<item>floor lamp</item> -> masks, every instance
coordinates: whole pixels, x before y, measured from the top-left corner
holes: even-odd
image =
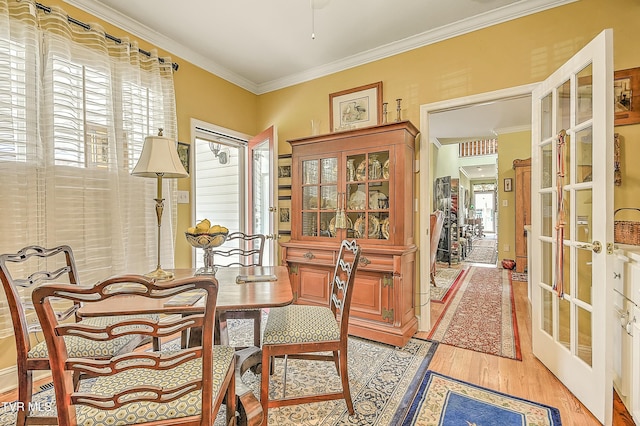
[[[189,176],[181,162],[177,152],[176,142],[166,137],[162,137],[162,129],[160,129],[158,136],[149,136],[145,138],[143,148],[138,162],[131,173],[134,176],[153,178],[157,178],[157,196],[155,199],[156,205],[155,205],[157,220],[157,266],[155,270],[144,275],[159,280],[169,280],[173,278],[173,273],[165,271],[161,268],[160,256],[161,248],[161,231],[162,217],[164,206],[164,201],[162,187],[162,182],[163,178],[181,178]]]

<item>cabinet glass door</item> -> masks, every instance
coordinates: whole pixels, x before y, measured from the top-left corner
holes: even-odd
[[[302,168],[302,204],[301,208],[302,220],[302,236],[336,237],[336,213],[338,205],[338,161],[337,157],[305,160],[301,162]]]
[[[390,194],[390,181],[390,151],[375,152],[346,155],[346,219],[347,238],[386,240],[390,239],[390,220],[389,216]]]

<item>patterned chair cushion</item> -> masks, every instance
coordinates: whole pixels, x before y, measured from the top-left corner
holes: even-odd
[[[94,357],[98,358],[105,357],[110,357],[116,354],[136,336],[124,336],[105,342],[99,342],[68,335],[65,340],[69,353],[69,357]],[[87,318],[81,321],[91,325],[102,326],[129,318],[142,316],[112,316],[106,317]],[[48,358],[48,351],[45,340],[32,347],[28,354],[28,358]],[[143,317],[158,321],[159,315],[147,315]]]
[[[168,403],[161,404],[154,402],[138,402],[126,405],[117,409],[105,411],[82,405],[75,405],[78,425],[89,426],[112,426],[127,425],[197,415],[201,412],[200,391],[195,391],[183,397]],[[135,386],[156,386],[165,388],[179,385],[187,381],[199,378],[202,372],[202,359],[197,359],[168,370],[156,370],[140,369],[124,371],[112,376],[99,377],[95,379],[83,380],[78,391],[99,394],[110,395]],[[213,371],[213,394],[215,399],[220,392],[225,377],[235,354],[234,348],[226,346],[214,346],[213,351],[214,366]]]
[[[335,317],[330,309],[326,307],[303,305],[289,305],[289,306],[270,309],[263,337],[263,344],[278,344],[312,342],[335,340],[340,340],[340,331],[338,323]]]

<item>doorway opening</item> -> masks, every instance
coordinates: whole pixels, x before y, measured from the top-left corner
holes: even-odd
[[[531,94],[535,85],[524,85],[512,88],[422,105],[420,113],[420,129],[422,134],[420,150],[420,172],[419,180],[421,190],[419,212],[419,221],[422,235],[429,235],[429,216],[434,209],[434,184],[437,168],[449,162],[445,159],[435,158],[438,149],[449,144],[458,143],[463,140],[478,139],[478,136],[496,138],[500,131],[512,127],[521,129],[525,124],[530,130],[531,122],[530,108]],[[419,330],[426,331],[431,330],[430,279],[429,274],[420,274],[420,301]],[[445,133],[439,132],[444,129],[468,129],[477,130],[483,125],[487,131],[453,139]],[[420,269],[430,270],[430,249],[428,244],[421,244],[420,255]],[[529,105],[529,113],[524,122],[515,122],[514,113],[519,109],[511,106],[520,103]],[[499,226],[500,219],[494,206],[494,216],[493,225],[496,230]],[[469,206],[472,199],[472,191],[469,190]],[[491,183],[498,187],[496,177]],[[493,114],[487,115],[493,108]],[[443,118],[437,121],[433,118]],[[495,111],[499,107],[500,112]],[[459,169],[457,165],[456,174]]]

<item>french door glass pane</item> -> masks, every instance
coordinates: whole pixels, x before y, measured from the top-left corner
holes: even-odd
[[[579,124],[591,119],[593,115],[593,105],[592,86],[593,82],[592,75],[593,72],[592,68],[592,64],[590,64],[577,74],[577,89],[576,116],[576,124]]]
[[[570,107],[571,103],[570,89],[571,87],[570,80],[568,80],[558,87],[557,102],[557,106],[556,121],[557,125],[556,132],[558,132],[562,129],[568,130],[571,125],[570,121],[571,115]]]
[[[580,307],[577,307],[577,331],[578,335],[577,340],[577,356],[584,361],[590,366],[592,365],[592,316],[590,312]]]
[[[553,321],[554,317],[553,312],[554,312],[553,307],[554,294],[550,291],[540,288],[540,290],[542,293],[541,301],[542,305],[541,310],[541,318],[542,322],[541,327],[549,336],[553,336]]]
[[[553,285],[553,263],[554,261],[553,256],[552,243],[548,242],[541,242],[541,251],[542,249],[541,258],[542,266],[541,281],[545,284],[550,287]]]
[[[591,189],[575,190],[576,198],[576,234],[575,239],[580,242],[591,242],[592,237],[590,234],[592,230],[592,193]]]
[[[558,342],[568,349],[570,350],[570,340],[571,332],[570,328],[571,318],[571,303],[566,299],[558,299]]]
[[[580,131],[576,135],[576,179],[577,183],[588,182],[592,182],[592,162],[593,158],[592,151],[593,146],[592,139],[592,131],[591,127],[589,127]]]
[[[554,229],[553,226],[553,219],[554,215],[553,206],[553,193],[545,193],[541,195],[541,209],[542,225],[541,234],[542,236],[551,237]]]
[[[542,172],[541,181],[541,188],[548,188],[552,187],[554,181],[554,173],[553,164],[555,160],[553,154],[553,147],[551,143],[547,143],[541,146],[541,162],[542,166],[541,168]]]
[[[544,140],[550,138],[552,134],[552,94],[550,93],[541,100],[541,140]]]
[[[564,286],[563,285],[565,295],[572,295],[571,276],[571,247],[563,245],[563,271],[562,269]]]

